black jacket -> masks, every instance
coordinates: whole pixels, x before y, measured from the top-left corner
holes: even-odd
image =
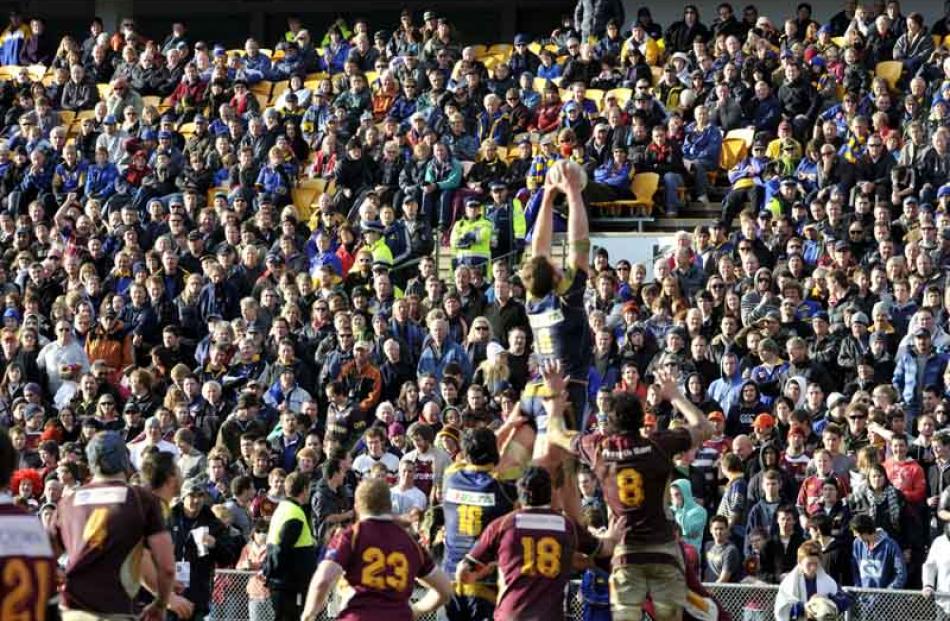
[[[280,534],[280,545],[268,544],[263,570],[267,580],[267,586],[271,589],[305,593],[311,577],[316,570],[317,560],[317,552],[315,547],[293,547],[302,529],[310,526],[298,520],[288,520],[284,525]],[[291,499],[287,502],[296,502]]]
[[[236,563],[244,543],[243,538],[233,536],[222,522],[216,518],[207,504],[203,506],[195,518],[187,518],[181,503],[172,508],[169,524],[174,545],[176,562],[188,562],[190,566],[190,583],[182,595],[195,604],[196,612],[209,610],[214,570],[216,565],[228,566]],[[217,541],[205,556],[200,556],[192,531],[200,527],[207,527],[211,536]]]

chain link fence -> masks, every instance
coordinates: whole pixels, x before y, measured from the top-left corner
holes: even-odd
[[[945,603],[950,609],[950,593],[939,594],[933,599],[924,598],[919,591],[845,588],[853,603],[851,608],[843,617],[844,621],[870,620],[893,621],[950,621],[950,617],[939,606]],[[261,593],[255,590],[252,583],[255,572],[232,570],[217,570],[214,582],[211,611],[208,617],[209,621],[276,621],[269,599],[254,598]],[[705,584],[707,589],[734,621],[771,621],[774,617],[773,610],[778,589],[776,585],[754,584]],[[565,591],[565,621],[581,621],[583,604],[578,581],[571,581]],[[332,595],[326,609],[320,617],[321,621],[334,619],[345,601],[345,592],[339,591]],[[444,611],[438,612],[424,617],[424,621],[445,621]],[[422,596],[425,590],[417,587],[413,600]]]

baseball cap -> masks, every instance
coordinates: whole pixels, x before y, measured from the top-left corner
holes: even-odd
[[[866,314],[862,312],[857,312],[852,316],[851,321],[853,323],[857,323],[865,325],[869,324],[868,318]]]
[[[117,123],[116,117],[115,116],[110,114],[111,115],[106,115],[103,120],[103,124],[104,124],[108,125],[113,124],[113,125]]]
[[[756,416],[753,422],[753,427],[760,429],[771,428],[775,426],[775,421],[773,417],[769,414],[765,413],[761,413]]]
[[[527,34],[519,33],[514,38],[514,45],[526,45],[530,43],[530,39]]]
[[[826,399],[826,406],[828,409],[832,409],[842,402],[846,402],[847,400],[843,394],[839,392],[831,392]]]
[[[205,494],[206,490],[204,486],[204,481],[196,477],[192,477],[184,481],[181,488],[181,497],[197,494]]]
[[[713,411],[708,414],[707,419],[710,421],[725,422],[725,418],[724,414],[720,411]]]

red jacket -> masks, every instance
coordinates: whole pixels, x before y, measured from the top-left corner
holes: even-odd
[[[927,479],[923,468],[915,461],[909,458],[902,462],[897,462],[894,458],[890,458],[883,464],[889,479],[896,489],[902,492],[909,504],[918,504],[925,501],[927,493]]]
[[[806,516],[813,516],[819,509],[822,501],[821,496],[821,490],[823,482],[827,477],[818,475],[813,475],[806,478],[801,486],[796,503],[797,507],[804,508]],[[849,492],[848,484],[842,477],[832,474],[838,483],[838,493],[839,499],[846,498]]]

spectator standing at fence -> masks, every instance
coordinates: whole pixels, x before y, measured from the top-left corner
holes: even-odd
[[[806,618],[806,607],[814,597],[827,597],[833,601],[839,613],[843,613],[850,606],[850,600],[833,578],[828,575],[822,567],[821,555],[822,557],[821,545],[815,541],[801,543],[797,550],[797,565],[781,580],[774,607],[776,621],[792,621]]]
[[[856,586],[870,588],[901,589],[905,586],[907,572],[900,546],[885,530],[876,527],[873,518],[868,515],[858,515],[852,520],[851,529],[855,537],[852,547],[853,574]]]
[[[169,521],[175,552],[177,581],[185,586],[183,596],[194,604],[194,618],[201,619],[209,613],[215,565],[230,566],[237,560],[243,540],[239,537],[233,537],[228,533],[228,529],[212,512],[203,479],[189,479],[182,485],[181,502],[173,507]]]
[[[294,471],[284,481],[285,498],[279,503],[271,519],[267,537],[267,555],[264,567],[267,585],[271,590],[271,600],[274,610],[276,621],[299,621],[308,583],[316,568],[316,545],[310,524],[303,507],[310,499],[310,482],[308,476]]]
[[[248,578],[246,589],[249,601],[248,608],[250,621],[270,621],[273,617],[273,612],[270,596],[264,577],[260,574],[267,552],[266,539],[269,527],[269,521],[265,519],[259,519],[254,523],[253,530],[248,542],[242,550],[235,569],[253,573]]]

